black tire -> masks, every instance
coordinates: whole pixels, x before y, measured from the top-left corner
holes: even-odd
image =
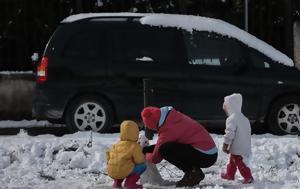
[[[113,114],[111,106],[102,98],[97,96],[84,96],[77,98],[73,101],[70,104],[67,108],[66,114],[65,116],[66,124],[70,131],[73,132],[81,131],[92,130],[96,132],[104,133],[109,132],[112,126],[113,120]]]
[[[274,103],[271,108],[269,112],[267,120],[269,128],[272,133],[277,135],[294,134],[298,134],[300,130],[300,98],[297,96],[288,96],[281,98]]]

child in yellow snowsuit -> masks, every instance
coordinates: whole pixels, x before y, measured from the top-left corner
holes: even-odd
[[[133,121],[126,120],[121,123],[120,130],[120,141],[113,145],[111,149],[106,152],[108,163],[108,168],[107,166],[109,176],[114,179],[113,188],[121,188],[123,180],[126,179],[124,185],[125,189],[137,189],[142,188],[142,185],[137,185],[136,183],[139,179],[141,174],[145,171],[146,167],[145,162],[145,157],[142,151],[142,147],[137,143],[139,134],[139,129],[137,124]]]

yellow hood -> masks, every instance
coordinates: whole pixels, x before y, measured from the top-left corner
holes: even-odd
[[[120,134],[120,140],[123,141],[131,141],[136,142],[138,139],[139,133],[139,129],[137,124],[133,121],[126,120],[121,123]]]

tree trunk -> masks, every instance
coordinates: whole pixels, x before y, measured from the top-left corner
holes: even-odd
[[[284,0],[284,31],[285,45],[286,52],[285,52],[288,56],[292,58],[293,56],[293,29],[292,12],[292,1],[288,0],[289,1]]]
[[[296,67],[300,70],[300,21],[294,23],[294,62]]]

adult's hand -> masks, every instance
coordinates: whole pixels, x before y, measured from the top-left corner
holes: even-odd
[[[146,153],[145,157],[146,161],[153,163],[152,162],[152,154],[150,153]]]
[[[222,151],[227,154],[229,154],[228,146],[230,145],[223,143]]]

